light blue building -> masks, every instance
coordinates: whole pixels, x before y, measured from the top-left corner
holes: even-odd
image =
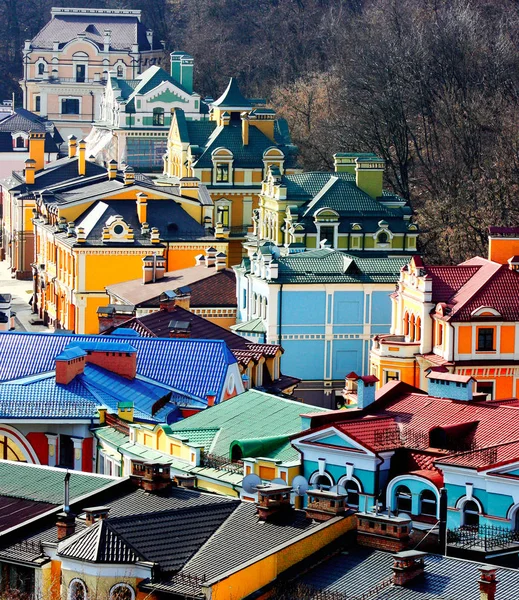
[[[264,243],[235,269],[237,277],[238,323],[233,329],[251,340],[281,344],[285,351],[283,358],[284,370],[303,380],[297,389],[297,394],[309,403],[330,408],[336,407],[344,385],[344,377],[352,371],[363,373],[368,372],[370,341],[373,335],[389,332],[391,321],[391,304],[389,295],[393,292],[402,267],[408,262],[409,258],[402,255],[389,256],[375,252],[363,256],[328,248],[283,255],[279,248],[271,243]]]

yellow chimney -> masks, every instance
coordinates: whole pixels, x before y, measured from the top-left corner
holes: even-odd
[[[246,113],[242,113],[241,120],[242,118],[242,142],[245,147],[249,144],[249,125],[248,114]]]
[[[111,160],[108,165],[107,174],[108,172],[108,179],[111,180],[115,179],[117,175],[117,161],[113,160]]]
[[[195,177],[182,177],[179,182],[179,187],[180,195],[184,197],[191,198],[198,200],[199,196],[199,186],[200,180]]]
[[[32,159],[29,159],[25,160],[25,181],[27,185],[33,185],[35,182],[35,161]]]
[[[45,132],[31,132],[29,140],[29,153],[30,159],[35,160],[35,170],[38,171],[44,168],[44,156],[45,136]]]
[[[140,224],[147,222],[147,200],[148,196],[144,193],[140,192],[137,195],[137,213]]]
[[[70,135],[69,137],[68,135],[68,158],[73,158],[76,156],[77,152],[77,139],[74,135]]]
[[[81,177],[86,175],[86,143],[83,139],[79,141],[78,147],[79,145],[78,160],[78,173]]]
[[[383,177],[385,164],[383,160],[377,157],[372,157],[368,158],[357,158],[355,171],[356,175],[356,186],[373,198],[381,197],[383,192]]]

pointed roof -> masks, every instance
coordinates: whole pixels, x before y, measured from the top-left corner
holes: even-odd
[[[251,110],[252,108],[250,101],[243,96],[238,86],[236,79],[231,77],[228,86],[222,95],[210,105],[213,107],[223,108],[235,110]]]

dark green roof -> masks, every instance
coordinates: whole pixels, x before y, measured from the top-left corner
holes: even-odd
[[[223,94],[214,102],[212,104],[213,107],[224,108],[233,108],[246,110],[252,108],[251,102],[243,96],[235,78],[231,78],[227,87]]]
[[[399,278],[401,268],[409,263],[410,256],[356,256],[351,253],[328,249],[320,249],[278,258],[279,273],[275,283],[292,283],[296,284],[323,283],[396,283]]]
[[[54,504],[62,504],[64,500],[64,478],[66,473],[64,469],[45,467],[16,462],[0,462],[0,495],[26,499]],[[107,477],[80,472],[72,471],[70,479],[70,500],[72,501],[114,483],[115,479]]]

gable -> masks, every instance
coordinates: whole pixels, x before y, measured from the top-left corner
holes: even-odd
[[[324,444],[330,445],[347,448],[357,448],[353,444],[348,441],[345,437],[337,434],[334,434],[314,441]]]
[[[172,103],[177,102],[182,103],[186,103],[189,101],[183,98],[179,95],[174,92],[173,89],[169,88],[155,94],[156,95],[150,94],[149,98],[146,99],[149,104],[159,102],[164,103]]]

